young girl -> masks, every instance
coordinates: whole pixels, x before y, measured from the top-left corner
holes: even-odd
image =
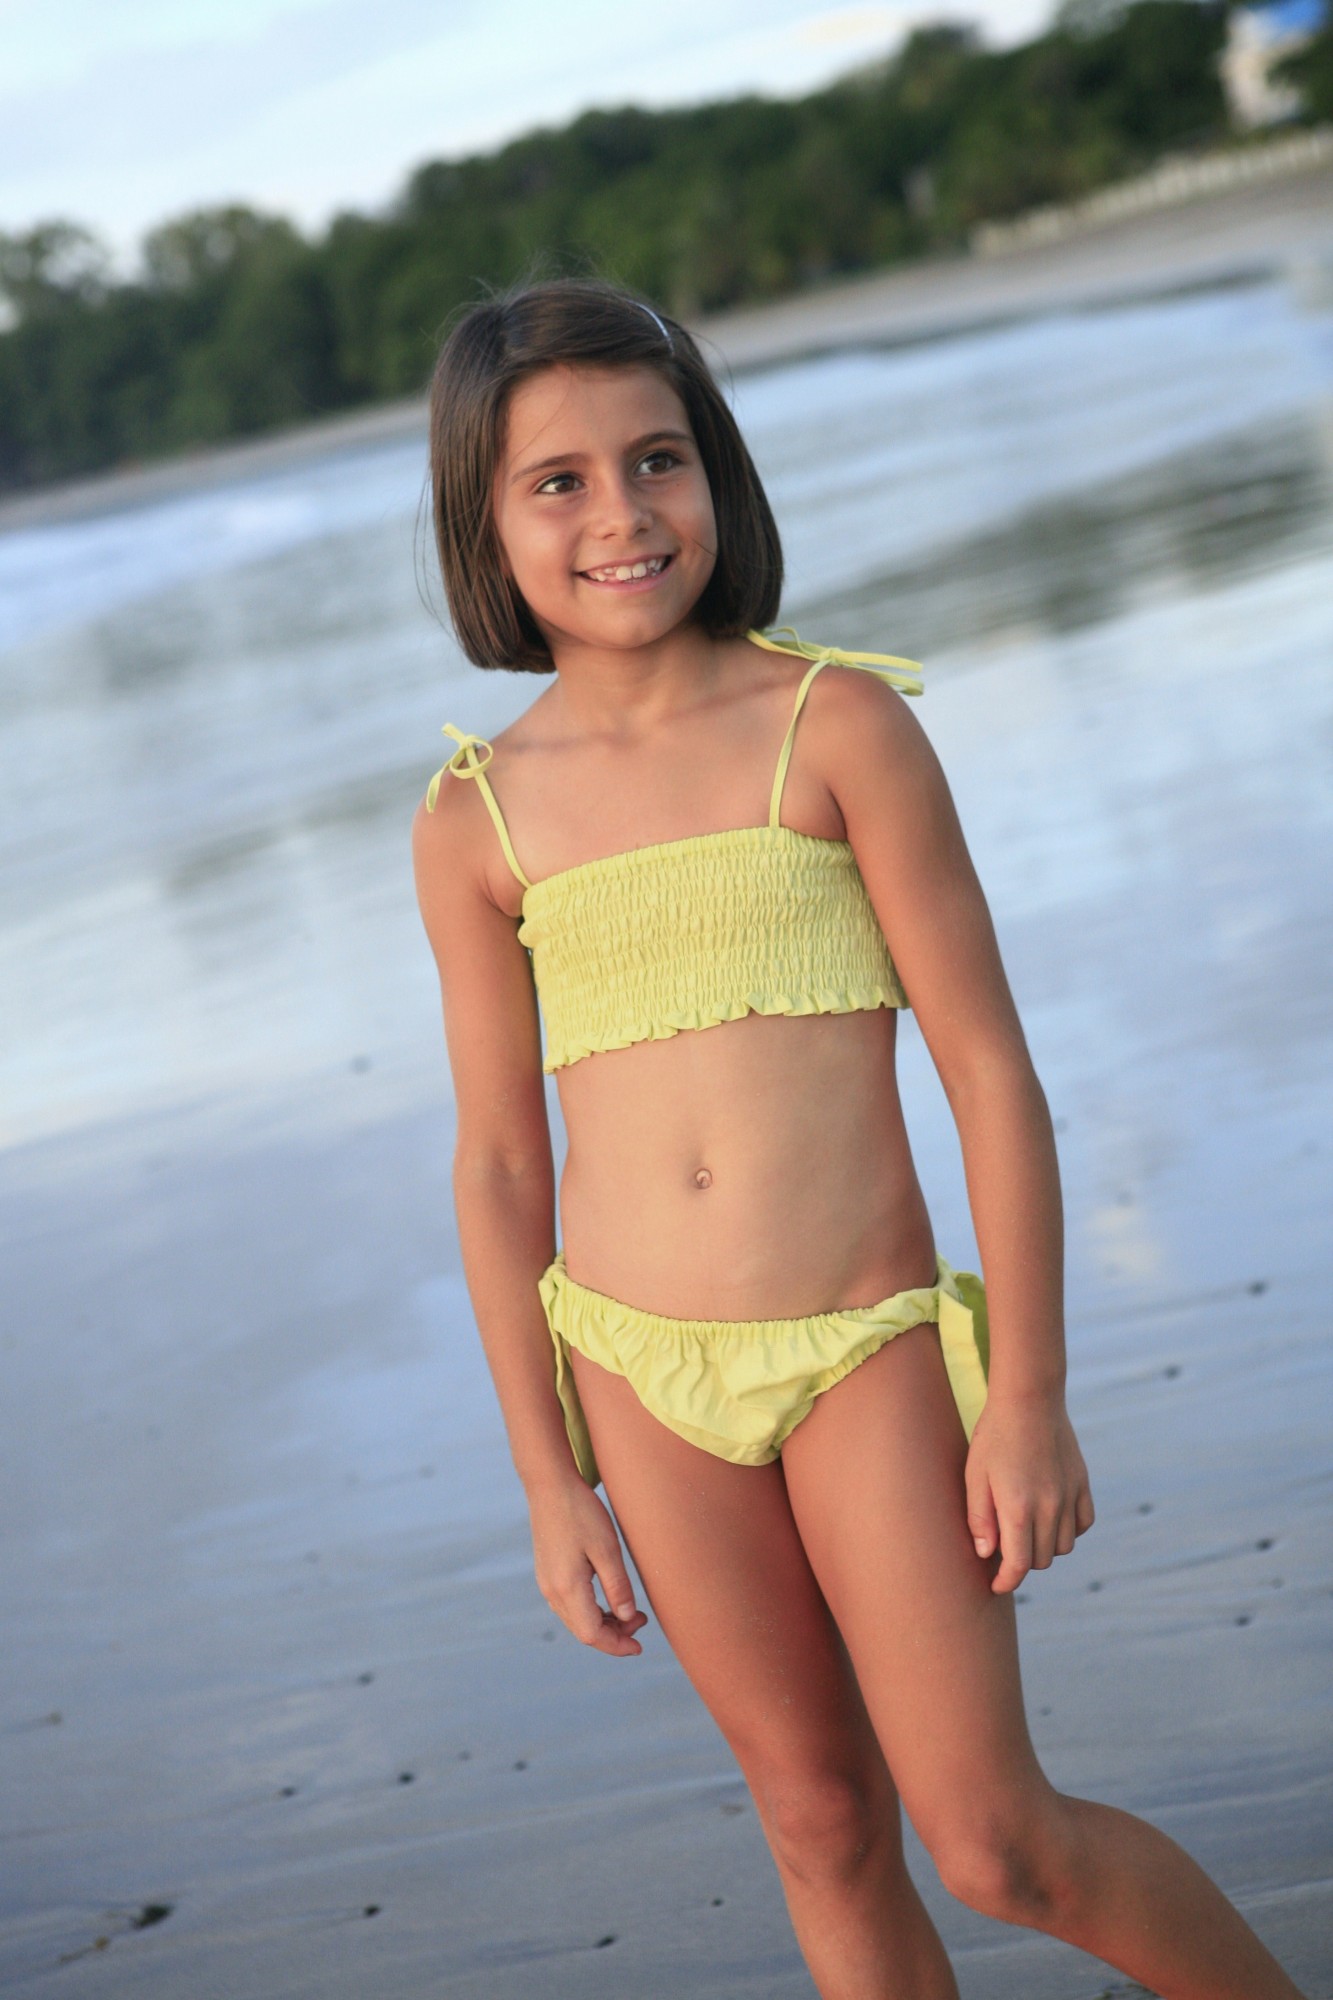
[[[456,634],[475,664],[551,676],[531,706],[491,744],[446,724],[457,747],[418,813],[413,836],[421,907],[440,973],[457,1111],[454,1193],[468,1288],[530,1509],[537,1581],[551,1608],[589,1647],[629,1658],[644,1626],[617,1529],[661,1628],[730,1744],[753,1795],[811,1976],[824,2000],[943,2000],[958,1993],[945,1952],[903,1864],[900,1802],[954,1894],[978,1910],[1067,1939],[1172,2000],[1287,2000],[1298,1991],[1219,1890],[1172,1840],[1126,1813],[1056,1793],[1034,1759],[1021,1698],[1012,1592],[1094,1522],[1085,1464],[1064,1406],[1061,1206],[1051,1125],[943,775],[903,695],[920,691],[911,663],[763,636],[779,607],[781,544],[753,464],[697,348],[683,327],[613,286],[560,280],[471,309],[446,340],[432,386],[431,459],[438,550]],[[904,1128],[894,1071],[897,1010],[911,1001],[960,1133],[986,1289],[938,1256]],[[542,1071],[556,1073],[569,1148],[557,1206]]]

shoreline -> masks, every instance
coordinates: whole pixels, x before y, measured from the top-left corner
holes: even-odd
[[[1051,240],[994,251],[948,253],[835,282],[778,300],[701,319],[693,329],[725,374],[741,375],[856,346],[894,347],[961,337],[1053,313],[1093,311],[1234,284],[1261,283],[1286,273],[1318,299],[1333,295],[1333,160],[1307,170],[1088,225]],[[40,527],[155,503],[182,493],[276,473],[327,454],[426,438],[426,399],[416,397],[311,419],[299,427],[191,450],[163,461],[106,471],[0,500],[0,532]]]

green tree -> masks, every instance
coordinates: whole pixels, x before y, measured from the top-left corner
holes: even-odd
[[[95,307],[107,296],[109,259],[105,246],[92,232],[69,220],[55,219],[38,224],[26,232],[15,235],[0,233],[0,295],[10,322],[48,316],[79,307]]]
[[[756,97],[657,112],[629,106],[587,112],[563,128],[533,131],[485,156],[422,163],[384,216],[339,215],[318,242],[307,242],[287,220],[236,204],[192,210],[146,236],[140,277],[117,285],[98,240],[72,221],[48,221],[23,236],[0,237],[0,484],[11,487],[295,421],[316,412],[423,389],[443,323],[481,290],[538,270],[606,270],[687,318],[919,252],[963,244],[976,221],[1082,193],[1174,149],[1227,138],[1227,121],[1217,69],[1227,0],[1064,0],[1048,29],[1022,46],[994,52],[965,19],[919,24],[894,54],[794,103]],[[1313,117],[1331,115],[1327,29],[1294,62]]]
[[[212,340],[192,350],[173,418],[181,433],[197,436],[243,434],[294,421],[340,405],[332,306],[318,256],[291,230],[270,233],[245,259],[227,290]]]

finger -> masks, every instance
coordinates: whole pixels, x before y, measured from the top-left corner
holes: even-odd
[[[642,1647],[639,1641],[610,1614],[604,1614],[601,1628],[593,1640],[589,1642],[594,1649],[613,1657],[628,1657],[642,1654]]]
[[[644,1615],[637,1610],[632,1586],[618,1544],[613,1544],[590,1551],[593,1567],[600,1582],[610,1610],[620,1621],[644,1620]]]
[[[1059,1520],[1055,1544],[1055,1555],[1062,1556],[1071,1553],[1074,1547],[1077,1531],[1074,1507],[1067,1506],[1062,1510]]]
[[[991,1583],[992,1594],[1006,1594],[1015,1591],[1023,1582],[1029,1571],[1030,1565],[1025,1562],[1004,1556]]]
[[[585,1561],[578,1571],[543,1580],[542,1589],[547,1603],[575,1638],[585,1645],[595,1645],[600,1637],[604,1619],[608,1616],[596,1598],[593,1586],[594,1573],[591,1565]]]
[[[641,1653],[642,1647],[633,1634],[647,1622],[646,1614],[636,1610],[624,1621],[613,1611],[605,1609],[595,1596],[593,1566],[588,1562],[580,1576],[551,1591],[548,1601],[573,1635],[584,1645],[607,1654],[625,1656]]]
[[[1085,1532],[1095,1523],[1095,1509],[1090,1489],[1085,1483],[1081,1488],[1075,1504],[1075,1530],[1078,1535]]]
[[[1044,1570],[1050,1568],[1053,1563],[1056,1526],[1053,1520],[1035,1524],[1033,1534],[1031,1567],[1036,1570]]]
[[[1001,1522],[1001,1541],[1002,1561],[990,1587],[994,1593],[1001,1594],[1016,1589],[1032,1567],[1033,1541],[1033,1528],[1029,1518],[1020,1516]]]
[[[589,1590],[585,1593],[564,1596],[555,1600],[554,1607],[572,1634],[584,1645],[597,1646],[602,1634],[604,1615]]]
[[[967,1482],[967,1522],[977,1555],[985,1559],[994,1554],[999,1546],[999,1529],[996,1511],[988,1480],[981,1473]]]
[[[622,1617],[611,1611],[603,1610],[599,1603],[597,1609],[604,1631],[617,1632],[630,1638],[649,1622],[646,1613],[636,1610],[627,1617]]]

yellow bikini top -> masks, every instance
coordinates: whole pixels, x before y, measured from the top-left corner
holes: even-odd
[[[720,1024],[748,1014],[805,1015],[908,1006],[849,842],[807,835],[779,823],[782,792],[800,712],[814,677],[828,663],[870,670],[907,695],[922,692],[917,662],[881,655],[777,641],[751,630],[752,643],[812,662],[801,681],[773,779],[768,824],[688,836],[596,859],[531,882],[517,860],[503,816],[484,771],[494,752],[488,741],[444,724],[459,748],[431,781],[425,804],[432,811],[444,772],[477,781],[510,868],[524,888],[518,938],[529,950],[546,1029],[546,1073],[597,1053]]]

